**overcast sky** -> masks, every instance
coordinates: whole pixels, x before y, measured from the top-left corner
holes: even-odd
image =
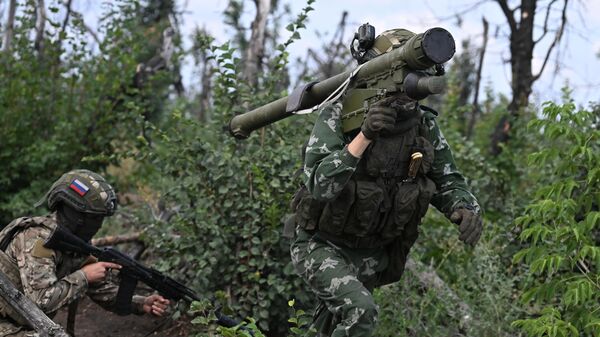
[[[482,16],[490,22],[490,33],[483,71],[483,85],[491,84],[495,91],[510,94],[510,70],[508,46],[508,27],[497,3],[489,1],[473,9],[473,5],[482,1],[474,0],[462,0],[446,1],[436,0],[414,1],[382,0],[317,0],[313,6],[316,10],[309,14],[309,22],[306,30],[301,32],[302,38],[291,47],[292,57],[305,55],[306,48],[315,44],[320,45],[316,40],[315,31],[326,32],[334,32],[344,10],[349,12],[349,26],[345,36],[349,43],[353,33],[361,23],[368,22],[376,27],[377,32],[399,27],[406,28],[414,32],[421,32],[431,27],[440,26],[450,31],[457,42],[458,52],[460,52],[460,41],[467,38],[478,47],[482,42]],[[600,0],[570,0],[569,20],[570,24],[560,48],[560,54],[554,53],[541,78],[535,85],[533,101],[538,104],[549,99],[559,99],[561,95],[561,88],[567,81],[575,91],[574,95],[578,103],[585,104],[589,101],[600,101],[600,60],[596,55],[600,50]],[[222,24],[223,12],[229,1],[223,0],[188,0],[186,7],[183,32],[191,32],[195,26],[204,27],[222,42],[228,40],[231,32]],[[549,33],[534,53],[533,67],[535,73],[541,67],[545,54],[545,49],[554,37]],[[284,1],[290,4],[295,15],[305,6],[305,1]],[[246,22],[250,22],[254,15],[254,4],[247,0],[246,11]],[[562,1],[558,1],[551,24],[558,24]],[[467,11],[459,25],[454,13]],[[540,6],[545,7],[549,0],[539,0]],[[541,26],[542,13],[537,13],[541,16],[535,21]],[[558,60],[559,69],[555,68]]]
[[[378,33],[391,28],[405,28],[417,33],[438,25],[451,32],[456,41],[459,53],[462,40],[469,39],[473,45],[480,46],[482,42],[482,16],[490,22],[490,33],[483,71],[483,86],[491,85],[495,91],[510,95],[510,71],[508,45],[508,28],[499,6],[492,0],[455,0],[451,1],[433,0],[410,1],[388,0],[317,0],[313,6],[315,10],[309,13],[309,21],[306,29],[301,31],[302,38],[291,46],[291,60],[305,55],[308,47],[320,46],[322,42],[317,40],[315,31],[334,33],[343,11],[348,11],[348,27],[345,35],[348,45],[356,28],[365,21],[375,26]],[[596,55],[600,50],[600,0],[569,0],[569,25],[559,49],[560,53],[554,53],[541,78],[534,87],[533,103],[539,104],[547,100],[560,99],[562,86],[568,82],[572,89],[577,103],[585,105],[590,101],[600,101],[600,59]],[[221,43],[227,41],[233,33],[223,23],[223,12],[227,6],[228,0],[176,0],[183,12],[182,32],[186,46],[190,46],[190,37],[195,27],[204,27]],[[101,12],[101,0],[73,0],[73,7],[84,15],[84,19],[88,25],[95,28]],[[534,52],[533,68],[536,73],[543,61],[546,49],[554,35],[549,34]],[[283,18],[283,27],[293,20],[306,4],[303,0],[279,0],[292,8],[292,15]],[[248,28],[255,13],[253,1],[246,0],[244,20]],[[187,88],[193,89],[195,79],[191,66],[183,69],[184,81]],[[562,1],[558,1],[549,25],[558,24]],[[0,9],[6,17],[6,1],[0,1]],[[539,6],[543,8],[552,0],[538,0]],[[538,12],[537,24],[541,28],[543,12]],[[460,25],[454,13],[464,13]],[[57,0],[48,0],[47,4],[56,4]],[[510,1],[512,7],[518,1]],[[59,12],[57,16],[65,15]],[[534,35],[539,36],[539,31]]]

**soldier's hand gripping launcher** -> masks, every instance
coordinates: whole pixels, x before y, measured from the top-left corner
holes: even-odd
[[[419,34],[413,34],[407,31],[409,38],[393,46],[382,54],[364,63],[354,70],[348,71],[316,83],[310,83],[295,89],[292,94],[232,118],[229,124],[230,133],[237,138],[243,139],[248,137],[252,131],[292,115],[299,111],[317,106],[337,91],[345,91],[342,120],[344,132],[360,127],[364,114],[369,104],[383,97],[402,91],[415,100],[420,100],[431,94],[441,93],[445,86],[441,71],[434,72],[436,68],[441,69],[441,65],[451,59],[455,52],[455,42],[450,33],[442,28],[436,27]],[[361,38],[374,34],[362,34]],[[347,87],[343,87],[345,82],[349,83]]]
[[[132,298],[137,284],[139,280],[155,290],[165,298],[176,301],[183,300],[189,302],[201,300],[199,296],[194,293],[194,291],[184,285],[152,268],[147,267],[128,256],[112,248],[99,248],[89,244],[73,234],[67,229],[58,225],[50,237],[44,244],[45,247],[64,252],[71,252],[87,256],[92,255],[100,261],[112,262],[121,265],[120,274],[121,281],[120,282],[115,305],[115,313],[122,315],[131,313]],[[233,327],[239,324],[239,322],[217,311],[216,314],[218,320],[217,324],[226,327]]]

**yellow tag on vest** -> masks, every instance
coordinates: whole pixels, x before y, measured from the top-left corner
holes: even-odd
[[[86,265],[98,262],[98,259],[95,257],[91,255],[90,255],[81,263],[80,268],[86,266]]]
[[[40,258],[48,258],[52,257],[54,251],[50,249],[43,246],[43,241],[40,239],[38,239],[35,244],[32,252],[32,256]]]

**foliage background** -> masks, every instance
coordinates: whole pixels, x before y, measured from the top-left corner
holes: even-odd
[[[257,78],[251,81],[244,75],[247,67],[243,52],[251,42],[241,29],[228,43],[217,45],[207,31],[197,30],[192,48],[184,49],[177,33],[172,41],[172,56],[163,58],[165,29],[177,27],[177,6],[173,1],[107,1],[99,28],[100,39],[97,48],[89,45],[85,23],[76,12],[65,22],[49,20],[40,42],[32,37],[38,26],[39,9],[35,1],[20,2],[11,49],[0,52],[0,172],[0,220],[5,224],[15,217],[44,211],[30,207],[58,175],[77,166],[99,171],[115,183],[123,208],[108,227],[111,231],[130,230],[119,226],[122,221],[144,232],[144,238],[152,249],[149,259],[158,268],[175,276],[208,298],[216,297],[240,317],[251,316],[268,336],[296,335],[310,311],[314,300],[291,268],[286,240],[281,236],[283,219],[289,211],[288,203],[299,182],[294,176],[301,162],[300,148],[310,133],[313,116],[290,118],[258,131],[245,141],[234,140],[223,130],[232,116],[286,95],[290,84],[288,46],[301,37],[310,13],[312,0],[287,23],[284,15],[274,15]],[[485,210],[485,234],[476,249],[465,248],[458,240],[456,228],[433,208],[428,214],[412,256],[415,266],[400,282],[375,291],[382,313],[376,336],[599,336],[600,330],[599,167],[599,106],[577,107],[565,88],[563,102],[547,103],[542,110],[527,105],[513,126],[511,138],[500,154],[490,154],[490,135],[510,100],[487,86],[471,137],[467,133],[473,107],[466,101],[474,89],[464,77],[474,72],[476,52],[471,45],[448,68],[449,87],[446,94],[426,101],[442,113],[438,119],[459,165]],[[184,56],[193,56],[198,72],[203,74],[202,88],[181,92],[180,65]],[[231,27],[239,27],[245,1],[232,1],[223,21]],[[333,59],[328,71],[349,67],[348,53]],[[434,288],[424,275],[441,279],[444,287]],[[323,77],[325,70],[306,73],[305,80]],[[332,53],[332,43],[325,43],[321,49],[324,55]],[[289,13],[289,9],[276,4],[273,13]],[[291,32],[289,40],[281,40],[280,28]],[[59,1],[48,6],[50,12],[58,11]],[[197,326],[197,334],[205,334],[205,326]]]

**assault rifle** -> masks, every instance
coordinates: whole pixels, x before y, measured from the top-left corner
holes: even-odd
[[[60,251],[68,251],[87,256],[92,255],[100,261],[116,263],[122,266],[120,270],[120,282],[115,305],[115,314],[124,315],[131,313],[132,296],[139,280],[155,290],[165,298],[176,301],[181,300],[189,302],[202,300],[190,288],[152,268],[147,267],[123,253],[113,248],[98,248],[84,241],[70,232],[68,229],[58,225],[50,237],[44,244],[44,247]],[[215,314],[217,318],[217,324],[226,327],[234,327],[240,323],[236,320],[221,313],[217,310]]]

